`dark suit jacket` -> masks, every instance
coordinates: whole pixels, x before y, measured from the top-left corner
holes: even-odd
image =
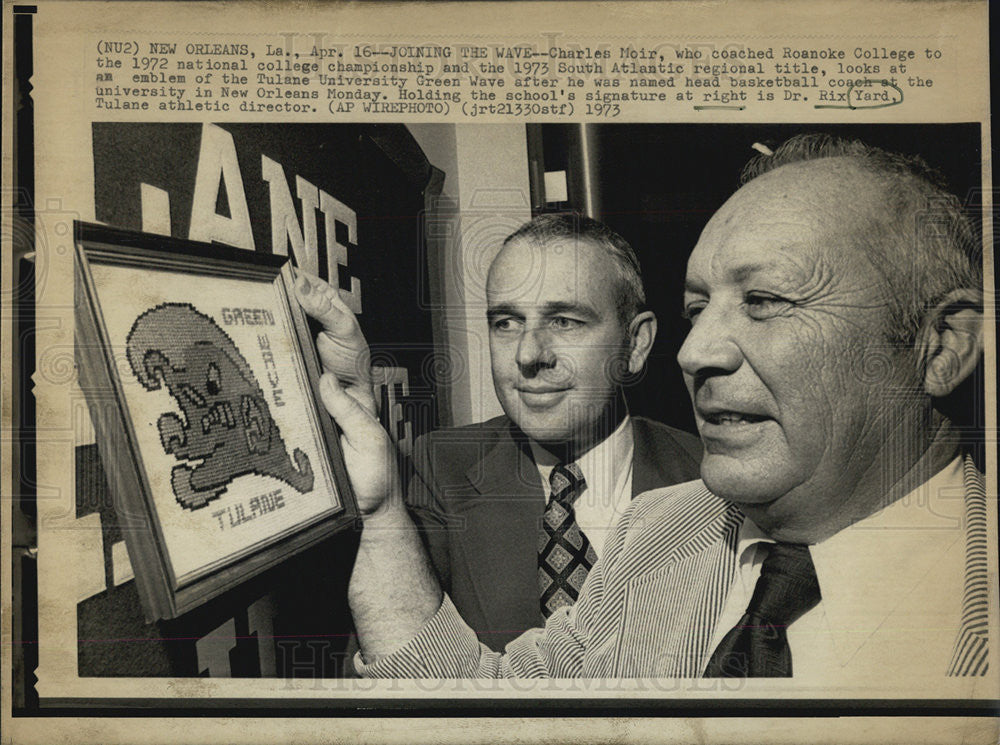
[[[526,439],[507,417],[498,417],[481,424],[436,431],[417,440],[414,447],[414,471],[406,499],[420,528],[439,579],[465,620],[488,646],[498,651],[525,630],[545,623],[539,608],[537,569],[537,537],[545,505],[544,491]],[[641,417],[632,417],[634,447],[632,495],[698,478],[702,447],[697,437]]]

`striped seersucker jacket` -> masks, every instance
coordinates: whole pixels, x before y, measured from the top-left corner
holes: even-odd
[[[418,678],[536,677],[639,678],[677,678],[700,677],[706,653],[736,569],[735,546],[743,515],[735,506],[711,494],[699,480],[647,493],[633,501],[606,547],[606,558],[592,569],[577,604],[570,610],[552,615],[544,628],[530,630],[509,644],[504,655],[488,650],[462,621],[447,596],[439,611],[423,630],[400,650],[370,665],[358,664],[359,671],[367,677]],[[955,635],[954,652],[947,676],[985,676],[988,665],[988,580],[986,499],[983,478],[969,458],[963,463],[966,506],[966,554],[962,616],[947,633]]]

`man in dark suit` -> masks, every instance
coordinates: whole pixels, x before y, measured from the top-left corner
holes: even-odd
[[[573,215],[542,215],[509,235],[490,267],[487,283],[487,310],[493,382],[505,415],[479,424],[434,432],[416,441],[407,502],[423,536],[439,580],[482,641],[497,651],[526,629],[541,625],[555,609],[574,602],[588,570],[602,553],[604,541],[633,497],[647,490],[697,479],[702,446],[693,435],[643,418],[628,416],[621,382],[643,369],[656,333],[656,316],[647,310],[637,257],[627,241],[597,221]],[[573,480],[567,511],[552,499],[552,480],[566,467]],[[312,279],[316,292],[329,291]]]
[[[498,650],[526,629],[540,625],[555,609],[575,601],[580,586],[564,580],[576,573],[581,585],[589,551],[600,557],[607,535],[633,497],[646,490],[696,479],[702,449],[697,437],[628,413],[622,391],[623,378],[641,372],[656,334],[656,317],[647,309],[637,258],[628,242],[599,222],[573,215],[542,215],[508,236],[490,268],[487,280],[487,309],[493,383],[505,415],[481,424],[435,432],[417,441],[407,501],[421,529],[438,576],[465,618],[488,646]],[[546,554],[545,520],[553,520],[551,475],[567,463],[581,469],[572,512],[584,546],[571,546],[559,535],[551,540],[557,554],[550,563]]]

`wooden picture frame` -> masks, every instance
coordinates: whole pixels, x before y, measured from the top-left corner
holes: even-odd
[[[80,384],[88,404],[115,509],[124,536],[147,621],[174,618],[354,523],[358,515],[334,423],[320,403],[318,359],[305,315],[293,297],[291,263],[284,257],[77,222],[75,228],[76,354]]]

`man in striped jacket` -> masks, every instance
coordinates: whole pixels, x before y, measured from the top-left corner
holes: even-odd
[[[987,672],[989,631],[985,498],[981,474],[962,455],[949,399],[975,372],[982,352],[982,280],[974,233],[955,198],[943,191],[922,161],[829,137],[801,136],[750,162],[740,188],[710,220],[688,262],[684,307],[692,325],[679,356],[705,449],[700,481],[649,492],[633,501],[584,584],[580,599],[496,653],[481,644],[440,590],[405,508],[387,437],[374,419],[327,374],[321,387],[326,407],[343,428],[347,465],[366,521],[349,595],[362,647],[361,674],[374,677],[789,677],[826,684],[845,674],[849,681],[980,676]]]

